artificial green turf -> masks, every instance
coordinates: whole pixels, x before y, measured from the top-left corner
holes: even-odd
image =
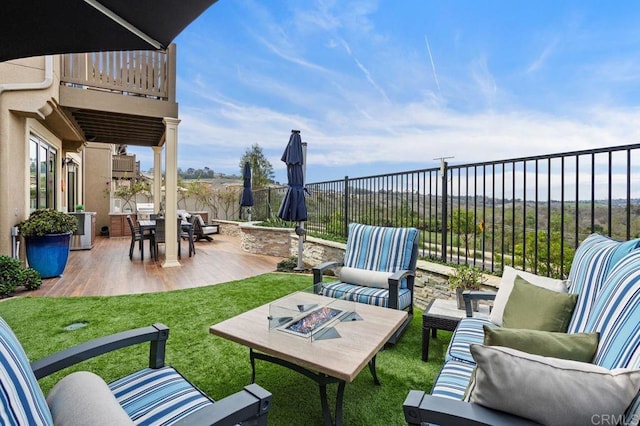
[[[0,314],[14,330],[32,361],[86,340],[124,330],[160,322],[170,327],[166,361],[211,397],[218,399],[237,391],[249,383],[251,371],[247,347],[208,334],[209,326],[297,290],[308,287],[312,281],[309,275],[271,273],[248,279],[200,288],[161,293],[107,297],[59,298],[31,297],[10,299],[0,303]],[[430,347],[430,362],[421,362],[421,311],[416,309],[413,320],[397,344],[380,352],[375,363],[382,386],[374,385],[370,372],[365,368],[353,382],[346,385],[344,400],[344,424],[349,425],[405,425],[402,404],[410,388],[429,391],[442,363],[450,333],[440,332],[439,339],[432,341]],[[273,425],[321,425],[322,419],[318,386],[306,377],[278,365],[257,361],[256,382],[274,394],[268,422]],[[139,345],[91,360],[39,381],[45,393],[63,376],[74,370],[90,370],[109,381],[144,367],[148,361],[148,345]],[[89,326],[73,331],[63,331],[66,324],[87,321]],[[335,408],[336,385],[328,385],[330,407]]]

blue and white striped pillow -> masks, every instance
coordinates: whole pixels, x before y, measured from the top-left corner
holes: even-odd
[[[414,228],[381,227],[351,223],[349,227],[349,232],[345,255],[344,266],[383,272],[394,272],[408,269],[410,265],[413,244],[418,236],[418,231]]]
[[[0,317],[0,425],[52,425],[53,421],[44,396],[33,373],[26,355],[22,347],[13,332],[4,320]]]
[[[623,257],[614,267],[602,288],[589,316],[586,328],[591,332],[600,332],[600,338],[597,352],[594,358],[594,363],[609,369],[635,367],[640,366],[640,251],[636,250]]]
[[[603,285],[611,270],[623,256],[638,247],[640,239],[623,242],[616,241],[599,234],[590,234],[579,246],[574,256],[568,279],[570,283],[569,293],[579,295],[573,315],[567,332],[571,333],[584,332],[590,312]]]

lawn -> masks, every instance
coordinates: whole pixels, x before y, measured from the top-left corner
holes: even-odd
[[[242,389],[250,380],[251,371],[247,347],[208,334],[209,326],[297,290],[308,287],[312,281],[309,275],[271,273],[248,279],[205,287],[161,293],[106,297],[61,298],[29,297],[10,299],[0,302],[0,314],[14,330],[32,361],[77,343],[107,334],[160,322],[170,327],[166,360],[211,397],[218,399]],[[348,425],[405,425],[401,406],[410,388],[429,391],[441,365],[450,333],[440,332],[440,338],[430,344],[430,362],[421,362],[421,311],[416,310],[412,322],[396,345],[379,353],[376,364],[382,386],[374,386],[370,372],[365,368],[356,379],[345,387],[344,408],[344,423]],[[273,425],[321,425],[322,419],[318,386],[306,377],[278,365],[258,361],[256,382],[274,394],[268,422]],[[92,371],[109,381],[146,366],[148,355],[148,345],[122,350],[89,361],[39,381],[45,393],[62,377],[72,371],[84,369]],[[87,322],[88,326],[72,331],[65,331],[64,327],[75,322]],[[329,385],[329,404],[334,408],[336,385]]]

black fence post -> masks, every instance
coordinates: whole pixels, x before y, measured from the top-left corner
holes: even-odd
[[[441,259],[443,262],[447,262],[447,228],[448,206],[447,198],[448,198],[447,178],[448,172],[447,167],[448,163],[443,160],[441,164],[442,186],[442,206],[441,213],[442,211],[441,224]]]
[[[344,181],[344,237],[348,236],[349,209],[349,180],[348,176],[345,176]]]
[[[271,219],[272,218],[271,213],[271,188],[268,188],[267,191],[267,206],[266,204],[267,212],[267,220]]]

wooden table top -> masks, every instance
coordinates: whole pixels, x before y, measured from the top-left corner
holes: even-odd
[[[308,304],[312,303],[325,304],[336,300],[322,296],[304,292],[297,292],[211,326],[210,333],[241,344],[277,358],[288,361],[305,368],[351,383],[359,373],[377,353],[407,318],[407,312],[359,303],[352,303],[362,321],[344,321],[333,325],[341,337],[323,340],[313,340],[297,336],[275,329],[270,331],[268,319],[271,303]]]

